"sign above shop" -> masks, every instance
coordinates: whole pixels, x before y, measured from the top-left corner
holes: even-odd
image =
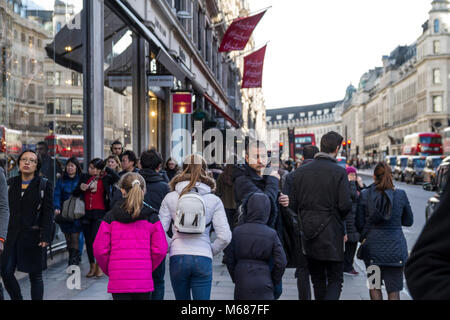
[[[174,83],[174,77],[171,75],[152,75],[148,76],[148,86],[151,87],[172,87]]]
[[[111,88],[120,88],[131,87],[132,85],[132,77],[130,76],[109,76],[107,77],[108,81],[108,86]]]
[[[191,114],[192,112],[192,96],[191,92],[183,92],[179,91],[181,92],[172,92],[172,108],[173,114]]]

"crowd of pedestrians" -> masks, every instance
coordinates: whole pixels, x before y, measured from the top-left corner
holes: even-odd
[[[200,155],[189,155],[180,167],[174,158],[164,160],[158,150],[150,149],[137,156],[132,150],[124,150],[120,141],[113,141],[110,155],[105,159],[92,159],[87,164],[87,173],[83,173],[77,158],[69,158],[54,182],[43,173],[49,166],[45,145],[39,145],[39,153],[28,149],[18,157],[19,175],[6,181],[4,172],[0,171],[0,238],[1,274],[5,288],[11,299],[23,299],[14,272],[18,270],[29,274],[32,299],[44,299],[42,271],[46,269],[47,246],[52,242],[53,220],[59,225],[66,238],[69,265],[79,265],[82,257],[84,239],[91,270],[84,276],[100,278],[104,275],[109,276],[108,291],[116,300],[164,300],[166,255],[168,259],[171,286],[177,300],[210,300],[213,277],[212,258],[223,251],[223,260],[235,285],[234,299],[278,299],[283,292],[282,281],[286,267],[295,268],[299,299],[312,300],[311,282],[315,300],[340,299],[345,274],[350,276],[359,275],[353,266],[356,254],[367,265],[378,265],[390,299],[399,299],[399,293],[403,288],[403,271],[409,255],[401,226],[412,226],[413,215],[405,192],[394,187],[390,167],[382,162],[375,167],[373,185],[365,186],[354,167],[342,168],[335,162],[344,138],[335,132],[329,132],[322,137],[320,148],[309,146],[304,148],[302,162],[287,161],[276,167],[269,162],[267,149],[261,141],[246,143],[244,165],[208,165]],[[370,289],[371,299],[382,299],[380,289]]]

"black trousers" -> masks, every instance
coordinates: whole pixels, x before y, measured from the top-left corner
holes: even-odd
[[[358,243],[356,242],[348,242],[348,240],[345,244],[344,259],[344,272],[348,272],[353,270],[353,266],[354,258],[356,251]]]
[[[307,257],[302,254],[301,255],[301,259],[300,259],[298,267],[296,269],[295,276],[297,279],[297,286],[298,290],[299,300],[311,300],[311,294],[310,275],[308,267],[308,262]]]
[[[16,270],[17,264],[18,255],[17,248],[17,242],[11,250],[9,255],[4,262],[1,269],[1,273],[5,287],[5,288],[10,296],[11,300],[23,300],[20,286],[14,274]],[[29,277],[31,286],[31,300],[43,300],[44,292],[44,284],[42,276],[42,271],[39,272],[29,273]]]
[[[112,293],[113,300],[150,300],[151,294],[151,292],[146,292],[148,293]]]
[[[339,300],[342,289],[343,279],[343,262],[325,261],[321,261],[313,259],[308,257],[308,266],[311,277],[311,280],[313,284],[315,300]]]
[[[87,211],[85,216],[82,218],[81,223],[86,245],[86,249],[90,264],[95,263],[95,258],[93,252],[93,244],[100,226],[102,219],[101,213],[105,213],[104,211],[96,210],[90,211],[92,212]],[[96,213],[94,214],[88,214],[89,213]]]

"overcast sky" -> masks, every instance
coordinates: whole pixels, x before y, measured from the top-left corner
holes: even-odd
[[[343,99],[345,95],[345,90],[351,82],[357,88],[361,75],[369,70],[382,65],[381,59],[383,55],[388,55],[399,45],[409,45],[415,42],[422,32],[421,26],[428,18],[428,13],[431,8],[431,0],[270,0],[249,0],[251,12],[265,7],[272,6],[260,22],[254,33],[257,48],[270,40],[266,53],[263,77],[263,90],[267,108],[277,108],[321,103]]]

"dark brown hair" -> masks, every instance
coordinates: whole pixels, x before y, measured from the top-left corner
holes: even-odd
[[[390,166],[388,165],[384,162],[379,162],[376,166],[374,171],[375,181],[376,188],[381,191],[382,191],[389,189],[394,189],[394,186],[392,176],[392,172]]]

